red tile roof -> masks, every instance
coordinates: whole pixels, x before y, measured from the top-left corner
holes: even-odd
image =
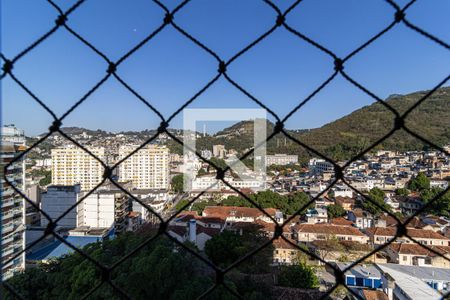
[[[299,249],[286,241],[285,240],[281,238],[278,238],[274,240],[273,239],[272,243],[275,249],[290,249],[300,251]],[[294,244],[296,244],[296,242],[292,240],[288,239]]]
[[[337,226],[329,224],[302,224],[294,226],[296,231],[300,232],[317,233],[327,234],[342,235],[346,235],[363,236],[365,235],[356,228],[351,226]]]
[[[434,257],[436,254],[429,250],[415,243],[393,243],[388,246],[391,250],[400,254],[419,255]],[[450,246],[427,246],[430,248],[443,255],[446,254],[450,254]]]
[[[407,228],[407,234],[413,238],[438,239],[443,240],[449,240],[449,239],[442,235],[438,233],[431,230],[417,229],[411,228]],[[391,237],[396,235],[397,228],[393,227],[372,227],[374,228],[370,228],[366,229],[366,233],[371,236],[377,235],[380,236],[389,236]]]
[[[340,226],[350,226],[354,223],[353,222],[346,219],[342,217],[338,217],[338,218],[331,219],[330,224]]]
[[[387,295],[383,291],[375,290],[363,289],[362,292],[364,299],[369,300],[387,300],[389,299]]]
[[[207,206],[203,211],[203,216],[210,217],[214,217],[224,219],[231,216],[240,217],[249,217],[256,218],[264,215],[259,209],[255,208],[244,207],[230,206]],[[264,210],[271,216],[274,216],[277,210],[273,208],[268,208]]]

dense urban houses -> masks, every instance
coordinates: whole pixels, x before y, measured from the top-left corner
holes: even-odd
[[[203,255],[207,255],[208,245],[230,233],[235,238],[244,239],[253,236],[263,241],[272,240],[267,247],[268,265],[276,276],[284,268],[307,264],[320,279],[319,289],[323,290],[333,284],[323,261],[345,270],[347,265],[367,255],[364,262],[345,272],[345,283],[363,299],[403,299],[399,295],[408,295],[409,299],[424,299],[416,295],[435,296],[450,290],[450,285],[446,277],[450,268],[450,218],[445,201],[423,212],[419,211],[433,195],[447,187],[450,174],[450,161],[444,154],[433,151],[414,151],[404,152],[384,151],[372,152],[353,162],[344,171],[347,183],[339,182],[330,187],[335,178],[334,165],[326,160],[312,157],[308,164],[299,162],[297,155],[279,153],[268,155],[264,158],[271,171],[264,175],[245,166],[240,174],[229,172],[223,177],[234,189],[216,178],[216,171],[195,155],[170,153],[164,134],[153,144],[146,146],[127,158],[128,154],[137,148],[141,138],[132,134],[103,135],[100,139],[81,131],[76,138],[85,143],[90,151],[109,166],[122,161],[112,175],[113,183],[108,181],[99,186],[104,171],[101,163],[81,149],[68,144],[56,135],[51,138],[54,148],[33,150],[33,158],[19,160],[8,169],[7,175],[43,213],[23,203],[6,183],[2,181],[3,228],[2,233],[3,261],[27,245],[33,245],[22,255],[3,266],[4,279],[28,267],[35,267],[72,253],[73,249],[51,235],[42,238],[50,221],[57,221],[54,231],[63,239],[78,247],[114,239],[128,232],[139,233],[158,230],[160,218],[167,219],[174,215],[167,227],[167,234],[181,243],[185,243]],[[8,163],[26,149],[23,132],[9,125],[2,130],[2,165]],[[202,154],[223,167],[235,159],[238,152],[219,143],[208,149],[201,150]],[[398,222],[406,222],[407,235],[396,238]],[[406,281],[409,275],[420,290],[415,296]],[[264,210],[254,207],[242,194],[250,198]],[[389,241],[389,245],[373,253],[368,254]],[[425,269],[433,270],[437,274],[433,279]],[[314,257],[309,256],[303,251],[309,251]],[[284,225],[279,233],[278,225]]]

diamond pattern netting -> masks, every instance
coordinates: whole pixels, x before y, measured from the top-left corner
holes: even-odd
[[[296,7],[301,4],[301,0],[296,1],[284,12],[269,0],[261,0],[262,5],[267,5],[274,11],[274,22],[272,27],[226,61],[210,48],[186,31],[176,23],[175,17],[191,1],[187,0],[182,2],[171,11],[161,1],[153,0],[165,14],[161,24],[145,38],[116,61],[111,60],[97,48],[70,27],[70,15],[76,10],[81,9],[87,0],[80,0],[65,12],[51,0],[46,1],[58,12],[59,16],[50,30],[13,57],[9,58],[2,54],[3,65],[0,80],[8,76],[37,103],[52,116],[53,122],[49,128],[48,133],[5,166],[5,170],[53,134],[58,133],[97,160],[104,168],[103,180],[77,203],[54,221],[21,191],[10,182],[4,172],[4,178],[21,197],[38,211],[49,221],[44,235],[4,263],[9,263],[49,235],[53,236],[95,265],[101,272],[101,282],[85,294],[84,298],[88,297],[104,284],[109,284],[120,297],[130,298],[125,291],[111,280],[111,272],[134,254],[160,236],[166,236],[174,242],[210,267],[216,274],[215,284],[199,297],[204,298],[221,285],[237,298],[243,298],[224,282],[225,274],[272,243],[277,238],[283,239],[311,257],[320,261],[335,271],[336,284],[325,293],[322,298],[329,296],[341,284],[357,298],[362,298],[345,285],[344,273],[359,263],[392,243],[394,239],[351,263],[345,270],[341,271],[315,254],[296,245],[282,235],[283,227],[308,207],[313,202],[328,191],[339,181],[349,186],[353,191],[372,203],[395,219],[397,223],[396,237],[405,236],[418,243],[409,236],[406,226],[416,216],[423,212],[447,192],[448,188],[430,201],[404,222],[352,186],[344,177],[345,168],[401,129],[405,131],[419,140],[448,155],[447,151],[407,127],[405,121],[409,114],[449,80],[450,74],[446,77],[404,113],[400,114],[395,109],[349,75],[343,70],[346,63],[399,24],[403,24],[412,31],[445,49],[450,50],[448,44],[417,26],[406,18],[407,11],[417,1],[413,0],[403,7],[398,6],[393,0],[379,0],[392,6],[393,16],[390,24],[343,58],[289,25],[289,14]],[[163,133],[183,146],[188,147],[168,130],[170,122],[222,77],[259,106],[263,108],[277,121],[272,133],[268,135],[266,142],[281,133],[288,139],[333,164],[335,171],[335,179],[327,188],[315,197],[282,224],[277,224],[274,237],[241,258],[224,270],[167,234],[167,225],[180,212],[199,198],[201,194],[193,199],[176,213],[166,220],[120,185],[112,177],[112,171],[125,160]],[[378,102],[395,115],[392,129],[386,134],[363,151],[359,153],[342,166],[328,157],[294,137],[284,130],[284,123],[339,75]],[[280,117],[227,74],[227,67],[277,30],[286,30],[295,38],[300,39],[332,58],[334,62],[334,73],[297,105],[285,117]],[[66,215],[107,180],[143,206],[159,220],[159,228],[156,235],[149,238],[134,250],[110,266],[106,266],[87,255],[84,251],[69,243],[55,231],[57,223]],[[212,78],[181,106],[166,119],[157,108],[143,97],[117,74],[116,70],[131,56],[168,26],[172,27],[179,33],[217,61],[217,74]],[[157,133],[113,166],[108,166],[91,152],[61,130],[64,119],[81,105],[102,85],[113,78],[158,116],[161,121]],[[59,117],[32,91],[14,74],[14,64],[42,44],[56,32],[64,29],[106,62],[106,75],[92,86],[81,98]],[[217,178],[248,201],[276,223],[274,219],[254,201],[225,180],[224,175],[231,167],[223,169],[195,152],[198,157],[217,171]],[[6,282],[1,283],[14,297],[21,299],[20,291],[15,290]],[[428,246],[417,243],[445,260],[450,260]],[[255,147],[239,158],[243,160],[254,152]]]

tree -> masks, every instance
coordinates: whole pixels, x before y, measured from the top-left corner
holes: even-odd
[[[298,262],[297,264],[286,266],[281,266],[278,281],[278,283],[280,286],[296,288],[315,288],[319,287],[319,282],[318,278],[315,273],[313,267],[309,266],[303,262]]]
[[[183,192],[184,188],[184,183],[185,179],[184,174],[178,174],[173,177],[171,183],[171,187],[174,192],[179,193]]]
[[[223,170],[224,169],[228,166],[225,161],[226,160],[224,160],[220,158],[212,157],[210,160],[210,162],[214,163],[215,165]],[[214,167],[211,166],[211,167],[214,171]],[[209,166],[208,167],[209,169]]]
[[[189,203],[189,201],[187,199],[183,199],[181,200],[177,203],[175,207],[176,211],[178,211],[184,207],[185,205]]]
[[[409,182],[408,187],[409,189],[413,191],[420,191],[430,189],[430,180],[424,173],[420,172]]]
[[[346,213],[345,209],[340,205],[338,204],[332,204],[328,206],[327,207],[327,211],[329,218],[332,218],[341,217],[347,214]]]
[[[395,190],[396,195],[403,196],[405,197],[409,195],[410,193],[410,191],[406,188],[399,188]]]
[[[445,216],[450,217],[450,192],[446,192],[439,198],[434,201],[430,205],[426,210],[426,211],[439,216]],[[423,190],[421,192],[421,197],[425,204],[433,200],[438,195],[443,192],[443,190],[435,187],[435,188]]]
[[[245,254],[245,249],[242,248],[240,236],[233,232],[225,230],[220,234],[215,235],[211,239],[206,242],[205,247],[205,252],[208,257],[213,263],[222,267],[226,267],[234,262],[241,256]]]
[[[225,268],[227,267],[259,246],[268,241],[268,238],[260,232],[258,226],[250,224],[249,228],[245,228],[241,235],[227,230],[214,236],[205,243],[205,253],[212,262],[221,267]],[[238,265],[237,269],[245,273],[251,274],[256,273],[266,273],[270,271],[270,263],[272,262],[273,246],[268,246],[250,257],[244,262]]]
[[[197,176],[202,176],[208,174],[208,173],[204,168],[200,168],[197,173]]]
[[[392,210],[391,207],[384,202],[385,194],[381,189],[377,188],[374,188],[369,191],[368,197],[374,202],[378,204],[378,206],[374,204],[366,199],[362,199],[362,205],[365,210],[376,216],[377,216],[385,210],[390,211]],[[379,207],[380,206],[385,209],[384,210]]]
[[[205,266],[184,249],[180,247],[175,247],[167,238],[162,238],[149,243],[129,258],[126,263],[119,264],[110,275],[112,282],[127,293],[131,299],[196,299],[214,284],[213,278],[205,270]],[[8,284],[25,299],[81,299],[97,285],[102,282],[101,270],[78,253],[74,253],[55,259],[47,263],[29,269],[8,279]],[[112,265],[136,248],[155,233],[129,233],[121,235],[112,240],[88,245],[82,249],[89,256],[104,265]],[[104,284],[90,295],[90,299],[112,300],[121,299],[107,284]],[[245,298],[251,298],[255,290],[243,289],[227,278],[226,283],[232,290],[240,294]],[[217,288],[210,299],[234,299],[225,289]],[[16,299],[0,286],[2,299]]]

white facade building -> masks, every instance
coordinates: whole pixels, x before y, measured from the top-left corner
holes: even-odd
[[[119,166],[119,177],[120,181],[131,181],[134,188],[141,189],[169,189],[169,149],[165,146],[149,145],[140,150],[124,161]],[[139,146],[135,145],[133,146],[121,146],[119,149],[119,159],[123,159],[131,152]]]
[[[87,226],[94,228],[109,228],[114,225],[117,231],[121,229],[126,217],[128,201],[128,197],[119,191],[101,190],[91,194],[82,201],[77,207],[77,227]]]
[[[95,159],[85,151],[78,147],[71,147],[51,149],[52,163],[52,185],[71,185],[80,184],[81,190],[92,190],[102,179],[104,169],[99,161]],[[101,160],[105,162],[105,150],[102,146],[95,148],[87,148],[91,152]]]
[[[312,158],[309,162],[309,169],[311,174],[321,174],[325,172],[332,172],[334,171],[334,167],[333,164],[323,159],[316,158]]]
[[[25,223],[26,215],[24,199],[18,194],[13,189],[2,177],[1,180],[1,206],[0,219],[2,222],[0,233],[1,233],[1,278],[6,279],[25,269],[25,252],[11,261],[12,258],[25,248]],[[11,162],[26,149],[24,131],[16,128],[13,124],[1,128],[1,162],[2,174],[4,166]],[[25,159],[19,159],[8,168],[5,172],[6,177],[14,186],[20,190],[25,191]]]
[[[266,155],[265,160],[266,158],[266,166],[275,165],[285,165],[294,164],[298,163],[298,155],[277,154],[276,154],[274,155]]]

